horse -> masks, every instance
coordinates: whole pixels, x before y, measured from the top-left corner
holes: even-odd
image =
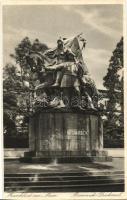
[[[31,69],[32,73],[37,75],[37,79],[39,80],[40,84],[36,85],[35,90],[44,89],[47,87],[52,87],[54,84],[55,80],[57,77],[56,72],[57,74],[59,70],[64,69],[63,72],[64,72],[63,75],[62,80],[64,76],[64,73],[66,73],[66,68],[68,72],[69,71],[69,67],[65,65],[68,63],[69,66],[69,62],[65,62],[64,64],[64,62],[58,65],[58,64],[51,65],[51,60],[44,55],[40,53],[31,53],[27,59],[27,61]],[[75,89],[79,97],[81,97],[81,95],[87,96],[87,99],[89,102],[90,107],[93,108],[96,106],[92,105],[96,102],[97,105],[98,96],[98,92],[95,85],[94,83],[93,85],[93,81],[89,76],[88,74],[86,79],[85,75],[81,76],[84,78],[79,77],[79,71],[77,67],[73,68],[78,70],[70,70],[71,74],[74,78],[71,87]],[[76,64],[71,62],[71,66],[76,65]],[[77,81],[78,85],[74,85]],[[60,88],[63,86],[59,85],[59,89]],[[92,81],[88,81],[88,79],[92,80]]]

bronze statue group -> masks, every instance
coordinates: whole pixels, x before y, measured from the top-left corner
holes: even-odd
[[[81,37],[81,35],[76,36],[70,39],[62,38],[57,39],[57,47],[53,49],[49,49],[42,53],[39,41],[35,40],[33,45],[33,49],[27,57],[33,79],[34,91],[34,104],[36,105],[42,102],[44,103],[45,107],[59,108],[63,108],[69,106],[73,107],[77,107],[82,110],[88,109],[92,109],[96,110],[98,106],[99,93],[94,82],[89,73],[86,65],[83,59],[82,52],[86,44],[86,40]],[[69,103],[66,105],[65,100],[68,96],[68,101],[70,98],[70,93],[72,93],[71,97],[73,97],[73,102],[75,96],[80,100],[77,104],[73,105]],[[85,104],[81,104],[81,102],[85,102]],[[80,42],[82,45],[81,47]]]

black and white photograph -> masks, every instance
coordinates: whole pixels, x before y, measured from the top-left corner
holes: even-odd
[[[14,199],[13,194],[53,194],[60,193],[64,194],[73,193],[87,194],[94,193],[119,193],[121,194],[125,192],[125,142],[124,137],[125,133],[124,118],[124,31],[124,1],[120,1],[110,4],[102,2],[102,3],[81,4],[75,3],[55,4],[50,2],[50,4],[6,4],[2,6],[3,48],[3,138],[4,164],[4,195],[10,194],[10,199]]]

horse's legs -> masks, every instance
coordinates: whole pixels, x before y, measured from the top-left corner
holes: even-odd
[[[74,86],[75,89],[79,97],[80,97],[81,93],[80,88],[79,86]]]
[[[94,109],[95,109],[92,99],[88,93],[86,92],[85,92],[87,96],[88,102],[88,107]]]

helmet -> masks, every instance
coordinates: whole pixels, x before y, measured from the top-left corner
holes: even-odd
[[[57,41],[58,44],[60,42],[63,43],[63,39],[60,37]]]

